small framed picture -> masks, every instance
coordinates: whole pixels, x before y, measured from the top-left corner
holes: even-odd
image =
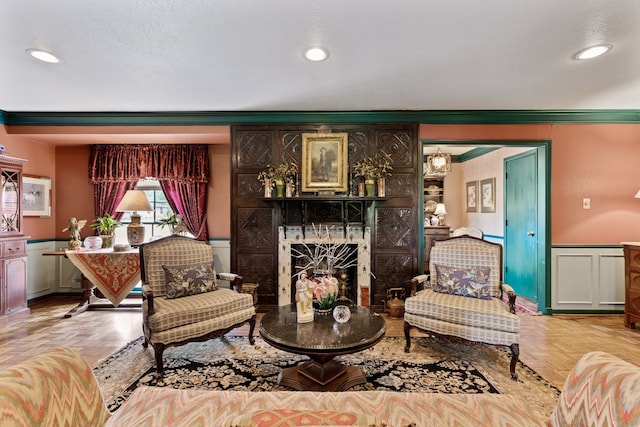
[[[491,213],[495,212],[495,178],[488,178],[480,181],[480,188],[481,210],[482,213]]]
[[[23,216],[32,216],[49,217],[51,214],[50,195],[51,187],[51,179],[44,177],[39,178],[23,176],[22,193],[22,202]]]
[[[478,181],[472,181],[466,183],[466,207],[467,212],[478,212]]]

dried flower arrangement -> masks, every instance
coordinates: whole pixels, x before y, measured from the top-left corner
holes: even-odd
[[[386,154],[377,154],[372,157],[365,158],[356,163],[354,168],[356,176],[359,176],[365,178],[383,178],[391,175],[390,171],[393,169],[390,163],[390,155]]]
[[[283,162],[276,166],[267,165],[267,169],[262,171],[258,173],[258,179],[264,184],[277,178],[282,178],[286,182],[295,182],[298,171],[298,165],[294,162]]]

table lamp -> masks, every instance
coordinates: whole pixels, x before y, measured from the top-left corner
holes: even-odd
[[[445,225],[444,221],[444,217],[447,213],[446,211],[445,204],[443,203],[437,203],[436,208],[434,213],[438,218],[438,224],[439,226],[443,226]]]
[[[115,210],[118,212],[133,212],[131,215],[131,222],[127,228],[127,238],[128,242],[132,247],[136,247],[143,243],[145,231],[144,227],[141,223],[141,218],[137,211],[151,211],[152,209],[150,204],[143,190],[128,190]]]

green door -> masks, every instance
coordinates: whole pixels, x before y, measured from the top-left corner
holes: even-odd
[[[537,154],[536,149],[528,152],[505,159],[505,189],[504,193],[505,219],[505,242],[504,247],[505,283],[513,287],[517,295],[538,303],[538,255],[537,251],[538,239],[543,239],[538,232],[538,203]]]

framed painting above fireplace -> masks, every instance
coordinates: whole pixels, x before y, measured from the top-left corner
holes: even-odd
[[[311,192],[326,191],[345,192],[348,188],[348,133],[302,133],[302,165],[301,169],[302,179],[302,192]]]

